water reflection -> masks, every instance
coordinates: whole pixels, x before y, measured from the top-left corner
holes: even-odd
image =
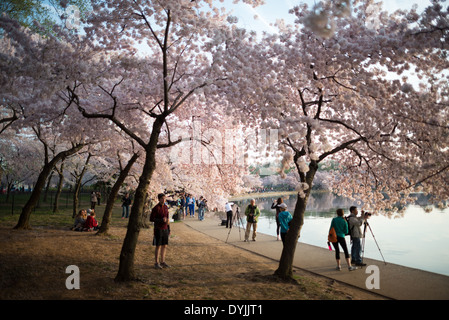
[[[333,217],[335,213],[336,208],[343,208],[349,210],[349,206],[357,205],[356,202],[347,198],[337,196],[329,192],[319,192],[311,194],[308,200],[305,216],[306,218],[321,217]],[[270,208],[272,205],[279,197],[258,197],[256,202],[261,211],[261,216],[274,219],[275,215],[275,210]],[[297,195],[288,195],[284,196],[281,196],[289,211],[293,213],[297,199]],[[249,199],[235,202],[244,210],[249,203]]]
[[[380,215],[372,216],[369,220],[372,230],[386,261],[442,274],[449,275],[449,235],[447,231],[449,226],[449,209],[442,210],[434,208],[430,213],[425,211],[423,207],[427,205],[427,197],[423,195],[416,195],[418,199],[416,204],[408,206],[405,210],[403,215],[397,216],[397,219]],[[349,207],[353,205],[361,207],[356,201],[335,195],[331,193],[325,192],[321,193],[314,193],[309,197],[305,216],[305,220],[299,241],[321,247],[326,248],[327,236],[331,220],[336,215],[335,210],[342,207],[345,211],[345,215],[349,215]],[[279,197],[262,197],[255,200],[261,211],[261,215],[259,219],[258,232],[276,236],[275,210],[271,209],[271,205]],[[366,237],[365,257],[382,260],[379,250],[376,245],[372,235],[368,233]],[[293,213],[297,198],[296,195],[281,196],[288,207],[287,211]],[[243,212],[249,203],[249,199],[236,202]]]

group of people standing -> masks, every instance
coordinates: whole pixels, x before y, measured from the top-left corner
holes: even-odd
[[[282,240],[283,244],[285,241],[285,237],[288,231],[292,217],[291,213],[287,209],[287,205],[284,203],[282,198],[278,198],[278,200],[272,204],[271,208],[276,210],[276,224],[277,240]],[[246,217],[246,226],[244,242],[249,241],[249,237],[252,229],[252,241],[256,241],[257,233],[257,225],[260,215],[260,210],[255,203],[255,199],[251,199],[249,204],[246,208],[244,213]],[[232,228],[233,220],[233,207],[234,203],[229,202],[225,204],[226,218],[227,216],[226,224],[226,228]]]
[[[362,212],[362,217],[357,217],[358,213],[357,208],[353,206],[350,209],[350,215],[345,219],[343,209],[337,209],[337,217],[333,218],[331,224],[329,232],[329,239],[335,249],[335,256],[337,263],[337,270],[341,270],[340,255],[339,245],[343,249],[348,267],[350,271],[355,270],[357,266],[364,266],[361,256],[361,239],[363,236],[361,229],[362,224],[365,222],[369,215]],[[155,252],[155,268],[159,269],[171,267],[165,262],[166,252],[170,232],[169,213],[165,194],[162,193],[158,195],[158,202],[152,209],[150,217],[150,221],[154,223],[154,230],[153,245],[156,247]],[[281,240],[284,243],[293,218],[282,198],[278,198],[275,202],[272,203],[271,208],[276,210],[276,226],[277,240]],[[191,194],[182,194],[177,203],[185,214],[195,217],[195,203],[198,208],[198,217],[200,221],[204,219],[204,211],[207,206],[207,200],[201,196],[197,202]],[[249,241],[250,234],[252,228],[252,241],[256,241],[257,233],[257,225],[261,212],[255,202],[255,199],[251,199],[249,204],[244,211],[246,218],[245,242]],[[95,210],[91,208],[87,210],[80,210],[76,217],[72,230],[81,231],[92,231],[98,229],[98,223],[95,218]],[[128,218],[129,212],[129,207],[132,202],[128,192],[122,197],[122,218]],[[226,228],[232,228],[234,213],[233,207],[234,203],[228,202],[225,206],[225,210],[227,215]],[[350,233],[352,243],[351,254],[351,258],[344,237]],[[96,195],[93,191],[91,200]]]
[[[365,266],[362,259],[361,250],[362,252],[361,240],[364,236],[360,228],[366,221],[370,215],[362,211],[362,215],[358,217],[358,212],[357,207],[351,205],[349,216],[345,218],[343,209],[336,209],[337,217],[333,218],[330,227],[330,234],[332,229],[335,234],[331,242],[335,250],[335,256],[337,264],[337,270],[341,270],[340,253],[339,246],[343,249],[348,267],[350,271],[356,270],[357,266]],[[276,210],[276,228],[277,240],[281,240],[284,245],[286,236],[290,227],[290,224],[293,218],[282,198],[278,198],[275,202],[272,203],[271,208]],[[260,210],[255,203],[255,199],[251,199],[250,203],[246,208],[244,213],[246,217],[246,229],[244,241],[249,241],[249,237],[252,229],[252,240],[256,242],[257,229],[257,225],[260,214]],[[226,228],[232,228],[234,214],[233,209],[234,203],[229,202],[225,204],[226,218]],[[345,238],[346,234],[351,236],[351,255],[350,257]]]
[[[185,212],[185,217],[189,216],[191,217],[195,217],[195,204],[197,207],[198,211],[198,220],[203,221],[206,208],[207,208],[207,201],[202,195],[197,201],[195,198],[192,194],[186,193],[182,193],[179,199],[179,204],[178,204],[183,213]]]
[[[330,226],[328,239],[332,244],[335,250],[335,256],[337,264],[337,270],[341,270],[340,253],[339,246],[341,246],[344,252],[349,271],[356,270],[356,266],[363,266],[367,265],[363,263],[361,253],[362,249],[361,244],[361,240],[364,236],[361,230],[361,227],[366,221],[370,215],[362,210],[362,214],[359,218],[357,207],[351,205],[350,210],[350,215],[345,219],[343,209],[336,209],[337,217],[333,218]],[[345,238],[346,235],[350,235],[352,245],[351,248],[351,257],[350,257]]]

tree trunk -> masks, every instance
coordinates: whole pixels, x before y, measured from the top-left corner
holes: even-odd
[[[72,218],[75,218],[76,215],[78,210],[79,200],[79,196],[82,184],[82,180],[87,169],[88,164],[92,155],[89,153],[83,168],[81,172],[78,176],[76,175],[77,174],[73,175],[76,179],[75,190],[74,189],[73,200],[73,209]]]
[[[124,169],[120,173],[119,177],[113,186],[109,195],[107,201],[105,209],[103,216],[101,225],[97,234],[102,234],[106,235],[108,232],[111,218],[112,214],[112,211],[116,197],[119,191],[121,186],[128,175],[133,165],[137,160],[139,156],[138,154],[134,154],[132,158],[128,162]]]
[[[43,200],[44,203],[48,202],[47,201],[48,196],[48,192],[50,188],[51,181],[53,177],[53,170],[50,174],[49,179],[48,177],[47,183],[45,189]]]
[[[76,215],[78,210],[79,202],[79,195],[81,187],[81,180],[77,180],[75,186],[73,194],[73,201],[72,218],[75,218]]]
[[[155,159],[159,135],[164,121],[164,117],[157,117],[153,125],[150,141],[145,149],[146,157],[144,167],[141,175],[139,179],[139,183],[135,193],[134,202],[132,206],[129,218],[127,233],[124,240],[120,256],[120,260],[119,271],[114,281],[121,282],[135,280],[136,278],[134,267],[134,256],[140,230],[141,226],[140,222],[142,217],[147,191],[149,187],[151,178],[156,166],[156,159]]]
[[[147,229],[150,228],[150,223],[149,218],[151,213],[152,205],[151,193],[147,190],[146,198],[145,199],[143,211],[142,216],[140,223],[141,224],[141,228]]]
[[[6,195],[6,199],[5,202],[7,203],[9,202],[9,198],[11,193],[11,191],[13,184],[13,180],[9,181],[7,181]]]
[[[292,267],[296,248],[302,227],[304,223],[304,216],[308,200],[312,187],[313,179],[318,167],[314,162],[309,165],[310,169],[306,176],[306,183],[310,186],[305,192],[305,198],[298,197],[295,207],[293,218],[286,236],[285,242],[282,253],[278,268],[274,273],[281,278],[287,279],[292,278],[293,274]]]
[[[56,213],[58,210],[59,201],[60,193],[61,195],[64,179],[63,171],[64,169],[64,163],[62,163],[60,168],[58,171],[59,180],[53,206],[53,213]]]
[[[55,165],[61,160],[81,150],[84,144],[73,146],[70,150],[63,151],[58,154],[49,162],[45,164],[41,172],[35,185],[32,193],[29,199],[23,208],[17,224],[13,229],[31,229],[29,222],[30,216],[32,211],[38,202],[41,192],[44,187],[48,177],[52,170]]]

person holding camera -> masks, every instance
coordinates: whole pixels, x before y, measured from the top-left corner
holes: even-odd
[[[249,241],[249,234],[252,226],[253,230],[252,239],[253,241],[257,241],[256,240],[257,222],[260,215],[260,211],[258,207],[255,204],[255,200],[251,199],[250,203],[251,204],[246,207],[245,214],[247,218],[247,223],[245,235],[245,242]]]
[[[361,226],[367,219],[371,214],[362,211],[362,215],[359,217],[357,217],[358,213],[357,207],[351,205],[350,210],[350,215],[348,216],[349,230],[350,235],[352,243],[351,250],[351,262],[357,266],[367,266],[362,262],[361,253],[361,238],[363,238],[363,234],[361,230]]]
[[[226,223],[226,228],[232,228],[233,209],[232,206],[235,204],[231,202],[227,202],[225,205],[225,209],[227,218]]]
[[[276,226],[277,240],[281,240],[280,234],[280,230],[281,226],[279,219],[279,215],[281,211],[281,205],[283,204],[283,200],[282,198],[278,198],[277,201],[272,203],[271,208],[272,209],[276,209],[276,217],[275,215],[276,221]]]

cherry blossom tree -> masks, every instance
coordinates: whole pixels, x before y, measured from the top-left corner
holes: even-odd
[[[140,223],[148,189],[156,166],[156,149],[171,147],[182,140],[172,140],[170,128],[173,124],[174,115],[184,109],[194,113],[200,108],[207,109],[201,103],[201,96],[213,94],[209,91],[215,88],[225,81],[221,76],[221,70],[216,67],[218,57],[215,48],[224,44],[228,38],[225,31],[228,27],[226,17],[208,1],[167,1],[127,1],[93,2],[93,12],[85,28],[86,36],[93,46],[99,46],[104,50],[110,50],[107,71],[100,80],[84,83],[80,81],[67,86],[69,99],[75,103],[84,117],[91,119],[106,119],[113,123],[143,148],[145,153],[144,165],[135,194],[127,231],[120,256],[120,267],[115,281],[128,281],[136,278],[134,267],[134,255],[140,229]],[[218,104],[210,104],[206,112],[210,114],[222,110]],[[148,53],[142,57],[136,55],[138,44],[145,46]]]
[[[106,204],[98,234],[107,235],[109,229],[112,215],[112,211],[117,196],[126,179],[129,175],[134,165],[141,155],[141,150],[132,142],[120,135],[116,135],[118,139],[123,139],[125,142],[119,143],[115,140],[116,143],[107,149],[108,153],[117,155],[114,159],[118,164],[118,168],[114,170],[117,176],[111,188]]]
[[[61,161],[59,165],[60,166],[55,166],[54,170],[55,170],[58,176],[58,181],[55,195],[53,203],[53,213],[54,213],[58,212],[59,208],[59,203],[60,195],[61,195],[64,183],[64,161]]]
[[[40,171],[40,166],[43,156],[42,150],[39,147],[39,142],[25,135],[13,135],[9,132],[7,138],[3,137],[0,141],[0,159],[2,174],[0,177],[0,182],[4,181],[6,185],[6,202],[8,202],[11,189],[14,185],[25,184],[32,185],[37,178],[36,172]]]
[[[2,14],[0,18],[0,27],[3,31],[2,44],[0,48],[0,62],[1,66],[0,81],[0,98],[2,105],[11,110],[8,116],[1,118],[18,118],[10,121],[7,130],[15,130],[17,134],[32,134],[42,143],[44,155],[44,163],[30,199],[24,207],[16,228],[26,229],[30,228],[29,219],[32,210],[38,200],[42,189],[50,173],[58,162],[74,154],[90,143],[98,142],[101,136],[100,131],[94,132],[98,127],[106,132],[108,127],[107,123],[100,125],[97,121],[93,127],[90,121],[82,117],[77,110],[70,108],[73,102],[64,95],[64,90],[67,85],[72,83],[73,79],[89,81],[96,65],[93,58],[97,52],[87,47],[80,37],[68,31],[55,27],[52,33],[44,37],[22,26],[16,21]],[[40,28],[38,22],[35,27]]]
[[[296,166],[299,176],[297,184],[298,197],[291,225],[276,274],[282,277],[291,277],[293,259],[297,242],[304,222],[304,214],[319,164],[327,160],[333,160],[340,165],[332,175],[332,190],[338,194],[360,200],[366,210],[374,210],[388,214],[396,209],[397,204],[404,204],[415,200],[411,192],[423,190],[434,195],[436,201],[448,199],[447,189],[442,181],[447,181],[448,126],[447,99],[441,95],[447,83],[447,13],[437,0],[420,15],[415,8],[409,11],[402,10],[394,13],[380,12],[375,27],[367,22],[372,1],[353,1],[353,15],[346,14],[334,18],[332,32],[316,33],[317,24],[310,22],[316,13],[303,4],[291,10],[298,17],[296,26],[279,25],[279,35],[266,35],[261,43],[256,43],[249,37],[242,41],[241,49],[252,47],[237,69],[235,63],[229,65],[228,76],[238,88],[234,104],[238,109],[243,121],[252,120],[263,128],[277,128],[279,132],[284,167]],[[239,77],[241,72],[247,74],[246,78]],[[413,83],[411,78],[417,78],[419,82]]]

